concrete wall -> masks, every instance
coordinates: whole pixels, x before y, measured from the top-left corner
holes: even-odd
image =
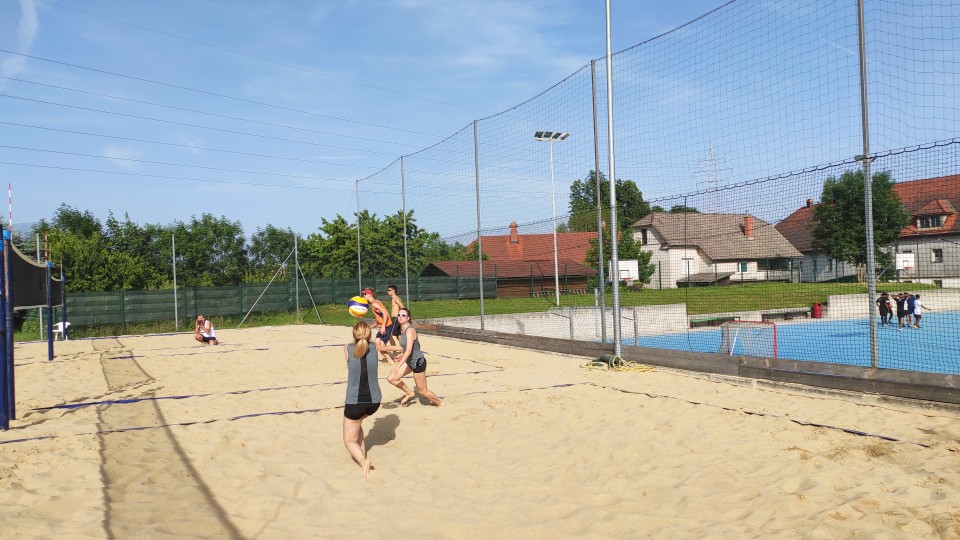
[[[824,309],[824,319],[844,319],[868,317],[870,309],[874,308],[874,300],[870,300],[866,294],[857,294],[853,295],[829,295],[827,304]],[[929,312],[960,310],[960,290],[953,289],[921,290],[921,303],[929,308]],[[909,292],[909,284],[884,283],[878,287],[878,291],[885,290],[892,293],[905,291]]]

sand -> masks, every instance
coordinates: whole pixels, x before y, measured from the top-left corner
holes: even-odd
[[[56,360],[48,362],[46,343],[16,344],[18,418],[0,436],[0,536],[23,538],[233,537],[238,538],[384,537],[485,538],[629,537],[634,538],[960,538],[960,424],[957,409],[890,404],[865,396],[820,395],[785,386],[769,387],[669,370],[615,372],[581,367],[586,359],[426,336],[420,339],[429,359],[428,385],[446,401],[443,409],[422,401],[399,407],[400,391],[386,383],[387,366],[381,368],[384,405],[364,426],[374,470],[367,481],[341,444],[345,370],[341,347],[349,331],[341,327],[302,326],[218,331],[222,346],[199,347],[188,334],[56,342]],[[100,401],[113,403],[68,408],[51,407]]]

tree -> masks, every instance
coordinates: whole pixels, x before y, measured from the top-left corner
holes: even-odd
[[[700,213],[696,208],[690,207],[683,205],[675,205],[670,208],[669,213]]]
[[[235,285],[241,283],[248,267],[246,241],[240,222],[231,222],[225,217],[216,218],[205,212],[199,219],[195,215],[189,223],[176,222],[173,228],[176,234],[178,279],[187,285],[198,286],[208,286]]]
[[[858,279],[862,282],[867,258],[865,214],[864,179],[862,170],[844,172],[839,179],[830,176],[825,182],[820,204],[814,206],[813,247],[826,253],[832,258],[856,265],[858,269]],[[888,266],[892,261],[892,254],[882,248],[896,241],[902,230],[909,222],[910,214],[893,190],[893,181],[888,171],[874,174],[872,182],[873,198],[874,244],[873,248],[878,266]]]
[[[596,172],[591,170],[586,179],[576,180],[571,184],[570,193],[570,207],[569,230],[577,232],[596,232],[596,222],[597,201]],[[618,179],[616,183],[617,195],[617,213],[618,227],[627,230],[638,220],[650,213],[650,206],[643,198],[642,194],[634,181]],[[610,187],[609,180],[600,172],[600,196],[602,221],[610,223]]]
[[[648,284],[655,270],[655,266],[649,263],[652,257],[652,252],[642,250],[640,245],[634,239],[632,234],[628,231],[622,231],[618,244],[618,260],[638,260],[638,268],[639,272],[638,281]],[[587,253],[585,263],[598,271],[598,262],[597,239],[593,238],[590,242],[590,247]],[[603,252],[609,261],[612,248],[609,234],[605,230],[603,235],[604,245]],[[605,277],[609,280],[611,276],[607,275],[605,267]]]
[[[269,280],[277,271],[280,266],[286,261],[294,248],[295,240],[295,234],[290,228],[281,229],[269,224],[264,229],[258,228],[251,238],[251,243],[249,252],[250,258],[250,266],[245,281],[252,282],[261,282]],[[293,259],[291,258],[288,264],[293,264]]]

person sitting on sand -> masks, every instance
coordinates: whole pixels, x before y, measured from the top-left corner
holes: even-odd
[[[344,346],[344,351],[347,363],[348,373],[343,425],[343,439],[345,447],[351,456],[361,467],[363,476],[369,479],[372,462],[367,456],[362,425],[362,421],[376,412],[380,408],[381,394],[378,382],[378,353],[375,347],[370,347],[371,327],[363,321],[358,321],[352,328],[353,342]]]
[[[219,343],[216,337],[216,333],[211,321],[205,319],[204,314],[199,314],[196,321],[195,328],[195,339],[205,345],[218,345]]]
[[[388,381],[406,394],[400,401],[401,405],[408,404],[417,394],[408,388],[401,379],[412,371],[417,391],[438,407],[442,407],[443,403],[438,396],[427,388],[426,371],[427,362],[425,357],[421,351],[417,333],[411,324],[409,308],[401,308],[397,316],[401,326],[400,341],[400,347],[387,347],[387,350],[400,353],[393,361],[397,363],[388,376]]]

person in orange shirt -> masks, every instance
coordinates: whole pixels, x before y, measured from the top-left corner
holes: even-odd
[[[375,326],[378,330],[376,336],[376,347],[378,352],[384,356],[388,356],[385,347],[389,345],[392,336],[394,331],[394,323],[387,309],[383,303],[376,299],[374,289],[368,287],[362,290],[361,294],[368,302],[376,320]]]

